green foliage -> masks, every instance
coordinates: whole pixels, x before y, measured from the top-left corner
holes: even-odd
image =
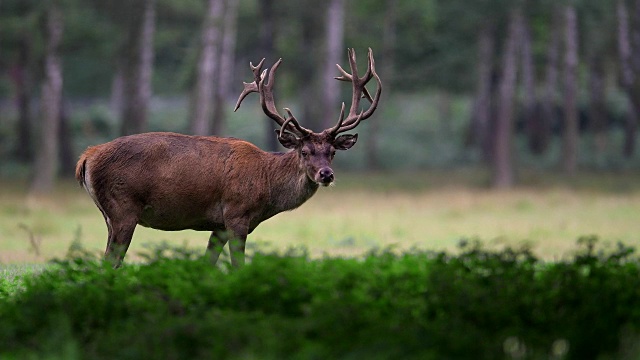
[[[146,264],[127,265],[117,270],[95,259],[77,258],[59,261],[43,272],[25,277],[22,290],[6,292],[10,285],[4,280],[0,282],[0,343],[4,344],[0,355],[4,358],[42,357],[61,358],[361,358],[557,358],[580,359],[604,356],[637,356],[637,340],[640,315],[640,264],[631,249],[621,245],[610,252],[595,251],[595,237],[581,238],[580,249],[571,261],[548,263],[540,261],[526,248],[487,252],[476,241],[463,244],[460,255],[424,252],[396,254],[390,251],[373,252],[362,259],[326,258],[312,261],[306,254],[293,251],[284,255],[257,253],[249,264],[240,269],[215,268],[191,252],[164,246],[152,252]]]

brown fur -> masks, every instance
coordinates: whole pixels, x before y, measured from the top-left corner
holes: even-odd
[[[120,264],[130,243],[136,225],[171,231],[187,229],[212,231],[207,250],[215,263],[226,240],[225,231],[229,231],[239,240],[231,246],[232,262],[242,264],[246,237],[263,221],[278,213],[298,207],[313,195],[320,184],[327,185],[333,180],[333,173],[329,166],[335,151],[331,143],[336,139],[314,133],[290,147],[295,150],[282,154],[264,152],[252,144],[238,139],[181,135],[173,133],[146,133],[118,138],[105,144],[90,147],[80,156],[76,169],[76,179],[87,191],[103,214],[108,228],[108,240],[105,256]],[[320,171],[331,171],[330,180],[321,179]]]

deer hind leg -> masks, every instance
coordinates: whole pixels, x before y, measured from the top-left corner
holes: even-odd
[[[228,232],[224,229],[215,229],[211,234],[208,241],[207,249],[205,255],[208,256],[212,264],[215,265],[217,262],[221,254],[224,247],[227,243],[230,237]]]
[[[113,232],[110,218],[108,217],[104,211],[100,210],[104,218],[107,228],[108,232],[107,239],[107,250],[108,248],[109,250],[113,235]],[[105,256],[107,255],[105,251]]]
[[[138,221],[134,218],[126,218],[124,219],[115,220],[111,219],[111,225],[109,228],[109,236],[107,246],[105,252],[105,259],[113,263],[114,268],[120,267],[131,242],[134,231]]]

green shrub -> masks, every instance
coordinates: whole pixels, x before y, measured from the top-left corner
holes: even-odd
[[[594,238],[581,239],[581,247],[572,260],[549,263],[541,261],[526,249],[489,251],[474,243],[466,244],[459,255],[427,252],[393,253],[389,251],[374,252],[361,259],[326,258],[312,261],[303,252],[281,255],[257,253],[243,269],[216,268],[187,251],[156,251],[145,264],[127,265],[116,271],[96,259],[78,258],[60,261],[43,272],[25,277],[21,290],[6,292],[6,283],[0,283],[0,312],[0,358],[43,357],[125,359],[153,358],[174,359],[197,358],[323,359],[328,358],[396,358],[437,359],[556,358],[579,359],[638,356],[638,330],[640,326],[640,264],[630,248],[621,246],[609,253],[595,251]]]

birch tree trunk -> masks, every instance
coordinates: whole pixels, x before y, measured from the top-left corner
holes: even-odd
[[[195,98],[194,105],[194,111],[190,126],[190,133],[197,135],[211,135],[211,121],[213,113],[214,92],[217,85],[216,72],[218,66],[219,58],[218,53],[222,31],[221,22],[224,5],[223,0],[209,0],[201,37],[201,43],[200,54],[197,67],[196,83],[194,93]]]
[[[636,146],[636,139],[638,127],[638,122],[640,121],[640,117],[634,110],[633,105],[629,102],[627,117],[625,123],[625,136],[623,144],[623,155],[628,158],[631,158],[635,152]]]
[[[68,106],[65,106],[65,101],[61,96],[59,124],[58,131],[59,153],[60,175],[65,178],[73,178],[75,171],[75,167],[77,159],[77,155],[74,153],[73,146],[73,141],[72,134],[69,122],[69,113]]]
[[[30,189],[32,193],[39,194],[50,192],[54,185],[58,170],[58,155],[59,151],[58,136],[58,131],[60,120],[63,79],[62,74],[62,66],[59,51],[63,33],[63,15],[58,2],[50,2],[46,15],[46,23],[45,28],[47,32],[46,36],[44,60],[44,81],[42,86],[41,113],[40,140],[35,159],[35,168],[33,180]]]
[[[594,147],[595,153],[598,158],[602,158],[606,149],[607,143],[607,119],[605,99],[606,99],[605,84],[605,66],[603,57],[598,53],[591,55],[589,61],[589,126],[594,135]]]
[[[395,60],[395,49],[397,41],[397,0],[385,0],[385,16],[383,22],[382,47],[382,62],[380,65],[380,74],[382,79],[386,79],[385,86],[385,90],[382,94],[383,101],[388,102],[389,94],[392,94],[392,84],[394,76]],[[379,170],[381,166],[379,154],[380,124],[380,120],[374,120],[369,125],[369,132],[365,140],[365,163],[368,170]]]
[[[297,60],[299,64],[298,69],[298,78],[305,80],[297,84],[299,97],[302,107],[302,114],[301,119],[310,129],[318,131],[322,128],[323,122],[320,115],[322,105],[318,100],[322,98],[319,95],[320,90],[318,84],[319,77],[317,73],[318,63],[321,67],[322,61],[317,61],[322,53],[318,51],[322,36],[318,36],[316,29],[320,28],[321,24],[310,10],[306,10],[300,19],[301,35],[298,46],[299,50],[299,56]]]
[[[147,126],[149,105],[151,98],[151,79],[153,68],[154,49],[153,45],[155,29],[155,12],[156,0],[140,0],[132,3],[133,9],[129,22],[127,40],[125,45],[124,78],[123,88],[124,92],[121,120],[121,134],[126,135],[144,132]],[[136,14],[140,14],[141,18],[137,18]]]
[[[328,128],[334,125],[337,120],[337,116],[333,116],[339,111],[339,106],[340,84],[334,78],[337,74],[336,64],[340,63],[340,59],[344,51],[344,0],[330,0],[325,17],[325,57],[324,70],[322,78],[324,84],[323,88],[322,125],[323,128]]]
[[[16,131],[18,138],[14,152],[17,159],[24,162],[33,160],[31,113],[31,78],[28,64],[31,52],[29,42],[26,37],[20,40],[18,52],[18,60],[11,70],[11,76],[15,86],[16,102],[18,113],[18,118]]]
[[[111,114],[115,117],[119,116],[123,112],[124,94],[124,87],[123,60],[121,56],[117,62],[114,71],[113,77],[111,83],[111,89],[110,93],[109,106]]]
[[[563,144],[562,168],[565,173],[572,176],[576,173],[577,169],[578,153],[578,120],[577,97],[577,92],[578,40],[578,35],[576,9],[571,4],[564,7],[564,42],[565,46],[564,65],[564,121]]]
[[[535,147],[537,131],[539,127],[540,118],[536,115],[535,70],[532,46],[532,41],[530,27],[528,22],[525,17],[520,24],[521,28],[519,32],[521,36],[520,44],[521,48],[522,91],[522,109],[527,136],[529,140],[529,148],[535,152]]]
[[[521,38],[518,30],[522,28],[521,23],[523,21],[520,8],[511,11],[509,18],[509,24],[503,51],[502,66],[498,88],[497,110],[495,128],[494,156],[493,157],[493,187],[501,189],[513,187],[515,181],[514,174],[512,153],[514,96],[515,92],[517,75],[517,65],[518,43]]]
[[[639,29],[633,30],[629,22],[629,13],[624,0],[618,0],[616,7],[618,26],[617,40],[620,69],[620,82],[628,97],[629,103],[629,110],[625,124],[625,139],[623,147],[623,154],[629,158],[635,152],[635,142],[637,131],[638,114],[640,113],[640,83],[636,69],[640,70],[640,49],[637,50],[633,49],[630,37],[634,34],[638,40],[633,41],[640,47],[640,38]],[[636,11],[640,13],[640,1],[636,1]]]
[[[532,146],[532,150],[536,153],[540,154],[544,152],[548,147],[552,131],[551,132],[552,124],[557,123],[557,100],[558,96],[557,92],[559,72],[559,58],[561,39],[561,15],[558,7],[554,6],[552,14],[552,19],[549,43],[547,44],[546,57],[544,87],[544,93],[542,97],[541,111],[542,115],[534,136],[535,142]]]
[[[237,33],[237,16],[239,0],[226,0],[223,23],[223,34],[219,56],[218,86],[215,93],[214,110],[212,129],[213,135],[223,135],[226,119],[227,110],[226,107],[227,100],[233,96],[232,91],[235,66],[235,53]]]
[[[471,145],[475,145],[479,148],[486,163],[490,163],[493,151],[489,135],[491,114],[492,110],[492,78],[494,65],[495,39],[493,32],[493,24],[487,21],[480,29],[478,34],[477,43],[478,58],[476,92],[467,143]]]
[[[262,55],[266,60],[267,64],[271,64],[275,61],[274,48],[274,40],[276,36],[274,8],[274,0],[263,0],[259,2],[260,36],[260,46]],[[273,121],[269,120],[263,120],[264,126],[264,131],[266,150],[271,151],[277,151],[279,146],[276,136],[274,136],[274,130]]]

